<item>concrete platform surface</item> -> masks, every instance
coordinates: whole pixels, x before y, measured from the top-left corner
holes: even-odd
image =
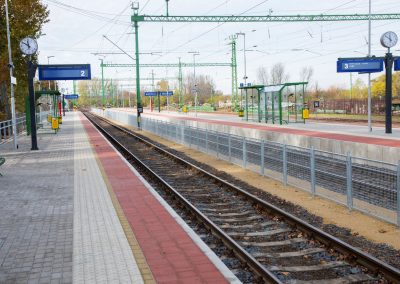
[[[12,143],[0,144],[0,155],[7,160],[0,170],[4,176],[0,178],[0,283],[167,283],[211,283],[238,282],[236,278],[215,255],[174,212],[88,121],[81,113],[67,113],[58,135],[43,130],[38,136],[39,151],[30,152],[30,138],[21,136],[18,150],[12,150]]]

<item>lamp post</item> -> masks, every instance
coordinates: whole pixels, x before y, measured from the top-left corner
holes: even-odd
[[[48,66],[50,63],[50,58],[54,58],[56,56],[47,56]],[[51,83],[49,80],[49,90],[51,90]]]
[[[10,30],[9,24],[8,7],[8,0],[5,0],[6,23],[7,33],[8,48],[9,62],[8,66],[10,70],[10,78],[11,84],[10,88],[11,94],[11,104],[12,122],[13,142],[15,151],[18,148],[17,137],[16,112],[15,109],[14,84],[16,84],[13,74],[13,70],[14,66],[12,60],[12,51],[11,47]]]
[[[195,56],[200,55],[200,53],[196,51],[194,52],[188,52],[193,54],[193,58],[194,78],[194,84],[195,100],[195,115],[197,118],[197,111],[198,97],[198,93],[196,79],[196,63]]]
[[[102,90],[102,106],[105,107],[105,96],[104,79],[104,72],[103,61],[105,61],[101,58],[98,59],[101,61],[101,72],[102,80],[101,78]]]
[[[236,33],[237,36],[242,35],[244,39],[243,56],[244,54],[244,75],[243,80],[244,78],[245,87],[247,84],[247,78],[248,80],[247,73],[247,67],[246,63],[247,65],[246,58],[246,34],[242,32],[238,32],[240,33]]]
[[[368,73],[368,128],[369,132],[372,132],[372,121],[371,116],[372,118],[372,114],[371,107],[372,109],[371,103],[372,105],[371,94],[371,73]],[[372,56],[371,55],[371,0],[369,0],[369,11],[368,30],[368,57]]]

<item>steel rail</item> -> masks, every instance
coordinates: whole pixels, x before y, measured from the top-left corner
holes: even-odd
[[[270,213],[278,215],[291,225],[296,228],[324,244],[329,248],[332,248],[345,255],[350,255],[352,260],[354,262],[367,268],[372,272],[377,274],[380,273],[385,276],[386,279],[395,283],[400,283],[400,270],[358,249],[310,224],[309,224],[295,216],[286,212],[272,204],[271,204],[225,180],[224,180],[185,160],[175,155],[147,140],[139,136],[133,132],[117,125],[99,116],[92,114],[96,117],[108,123],[112,126],[142,142],[153,148],[159,152],[170,157],[184,165],[190,168],[195,169],[205,175],[217,181],[221,184],[240,194]],[[251,255],[250,258],[256,261]],[[203,214],[199,212],[205,218],[207,218]]]
[[[270,283],[282,283],[273,273],[268,270],[229,236],[207,217],[201,212],[176,190],[165,181],[165,180],[152,170],[135,155],[124,146],[102,127],[85,114],[88,119],[104,134],[126,154],[133,159],[138,165],[159,182],[183,204],[192,214],[216,236],[230,249],[231,249],[238,258],[249,266],[257,276]],[[121,131],[137,139],[146,144],[146,142],[130,132],[107,121],[106,122]],[[103,119],[97,116],[96,116],[98,119]]]

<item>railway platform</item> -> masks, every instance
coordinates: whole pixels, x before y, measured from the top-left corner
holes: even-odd
[[[236,115],[229,114],[207,113],[183,113],[163,111],[160,113],[153,111],[145,110],[143,117],[159,120],[172,123],[184,123],[185,126],[197,127],[210,130],[242,136],[254,139],[262,139],[266,140],[298,147],[309,148],[313,147],[317,150],[336,153],[344,155],[350,152],[354,156],[393,164],[397,164],[400,159],[400,129],[393,127],[393,134],[386,134],[383,126],[374,126],[372,132],[368,132],[367,126],[354,124],[318,122],[294,123],[284,125],[268,124],[250,121],[245,121]],[[136,114],[136,110],[127,108],[123,109],[109,109],[108,112],[119,112]]]
[[[12,143],[0,144],[0,156],[5,157],[7,162],[1,168],[3,176],[0,180],[0,283],[229,283],[236,283],[237,279],[218,258],[132,167],[122,157],[89,122],[81,113],[68,113],[58,134],[39,133],[38,139],[39,151],[30,151],[30,137],[19,137],[19,150],[12,150]]]

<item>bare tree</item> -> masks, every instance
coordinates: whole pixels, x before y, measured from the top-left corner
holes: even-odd
[[[264,66],[259,66],[257,70],[257,79],[260,84],[267,85],[268,83],[268,71],[266,67]]]
[[[277,63],[272,66],[270,74],[271,78],[271,83],[274,84],[281,84],[289,80],[289,76],[290,75],[286,74],[284,65],[281,63]]]
[[[314,70],[313,67],[309,66],[310,67],[303,67],[300,71],[300,78],[301,82],[306,82],[310,83],[314,74]]]

